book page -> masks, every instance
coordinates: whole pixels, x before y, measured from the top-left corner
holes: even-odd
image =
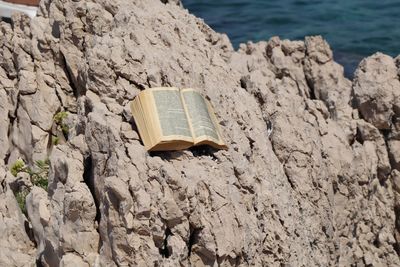
[[[193,146],[193,142],[192,141],[190,142],[180,140],[178,141],[171,141],[163,142],[159,143],[152,148],[151,149],[150,151],[170,151],[186,149]]]
[[[207,105],[208,111],[212,120],[218,136],[218,148],[223,149],[228,149],[228,148],[223,140],[222,132],[215,114],[215,112],[210,102],[211,101],[205,100]]]
[[[179,90],[175,88],[158,88],[149,90],[149,91],[153,97],[155,109],[156,109],[156,116],[158,119],[161,129],[162,137],[162,141],[179,140],[193,142],[193,138],[190,129],[186,114],[184,109]]]
[[[208,140],[212,141],[216,143],[220,143],[220,140],[217,129],[210,115],[207,103],[200,93],[192,89],[181,89],[183,99],[188,115],[189,119],[193,132],[195,143],[200,142],[204,140]]]
[[[147,151],[148,150],[156,144],[161,141],[161,130],[160,125],[159,125],[157,120],[155,119],[153,114],[157,113],[156,112],[156,109],[152,101],[151,95],[146,91],[144,91],[140,93],[140,101],[143,114],[144,121],[146,126],[148,135],[148,138],[150,141],[148,149],[146,146]]]
[[[143,113],[139,97],[136,97],[131,103],[131,109],[135,122],[136,125],[143,143],[147,149],[151,146],[151,142],[148,135],[148,131],[145,121],[144,123]]]

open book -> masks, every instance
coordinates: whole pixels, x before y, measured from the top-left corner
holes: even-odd
[[[215,148],[222,149],[227,148],[222,139],[220,129],[211,105],[201,94],[193,89],[180,89],[172,87],[161,87],[143,90],[131,103],[131,109],[140,135],[145,146],[148,151],[154,151],[177,150],[188,148],[195,145],[209,145]]]

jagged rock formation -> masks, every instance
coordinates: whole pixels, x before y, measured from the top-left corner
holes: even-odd
[[[400,169],[399,106],[398,102],[400,61],[378,53],[364,60],[360,65],[352,82],[343,77],[343,68],[334,61],[328,44],[321,37],[306,37],[305,41],[291,41],[274,38],[267,42],[243,44],[238,51],[234,51],[227,37],[214,32],[202,21],[176,5],[164,4],[157,0],[118,1],[41,1],[39,16],[31,21],[24,15],[14,15],[11,25],[0,22],[0,109],[3,116],[0,120],[0,184],[0,266],[27,266],[39,262],[45,266],[276,266],[283,264],[297,266],[400,266]],[[147,153],[141,143],[129,110],[129,103],[140,90],[156,86],[195,87],[211,98],[229,147],[228,152],[198,148],[179,152]],[[30,164],[47,157],[51,160],[48,191],[32,185],[26,175],[11,176],[10,169],[18,157]],[[26,200],[26,216],[19,211],[14,193],[24,186],[31,188]],[[62,134],[53,117],[62,110],[69,114],[64,123],[68,130]]]

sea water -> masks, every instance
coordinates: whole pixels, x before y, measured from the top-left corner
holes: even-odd
[[[321,35],[327,40],[334,52],[335,59],[345,67],[346,76],[351,77],[361,59],[378,51],[385,53],[394,57],[400,54],[400,0],[257,0],[183,0],[184,6],[192,13],[202,18],[216,31],[227,33],[235,47],[250,40],[254,42],[262,40],[267,40],[273,36],[278,36],[282,39],[301,40],[308,35]]]

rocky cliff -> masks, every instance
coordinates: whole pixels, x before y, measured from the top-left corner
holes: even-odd
[[[335,62],[328,44],[320,37],[306,37],[304,41],[281,40],[275,37],[266,42],[244,44],[235,52],[226,36],[216,33],[203,22],[181,7],[179,1],[139,0],[91,0],[45,0],[40,3],[39,16],[31,20],[24,15],[14,15],[11,24],[0,22],[0,231],[0,266],[352,266],[400,266],[400,60],[378,53],[361,61],[352,82],[343,76],[343,68]],[[178,152],[146,153],[129,110],[129,103],[140,90],[156,86],[192,87],[199,89],[214,105],[229,151],[216,151],[201,147]]]

